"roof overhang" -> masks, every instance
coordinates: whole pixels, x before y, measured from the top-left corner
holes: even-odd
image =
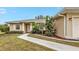
[[[63,7],[65,8],[61,10],[63,11],[60,11],[56,16],[55,14],[54,19],[61,17],[65,17],[63,16],[66,15],[68,13],[79,13],[79,7]]]
[[[32,22],[39,23],[45,23],[45,19],[30,19],[32,20],[28,19],[30,20],[25,20],[15,21],[5,22],[8,24],[13,24],[24,23],[34,23]]]

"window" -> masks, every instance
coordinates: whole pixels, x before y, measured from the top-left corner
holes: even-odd
[[[20,29],[20,25],[18,23],[16,26],[17,31],[18,30]]]

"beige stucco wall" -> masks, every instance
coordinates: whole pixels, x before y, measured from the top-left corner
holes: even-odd
[[[18,25],[20,25],[20,29],[18,30],[16,30],[16,24],[8,24],[10,29],[10,31],[22,31],[21,24]]]
[[[56,31],[58,32],[55,34],[61,37],[64,37],[64,17],[60,17],[56,19],[55,23]]]
[[[32,23],[20,23],[19,26],[20,24],[20,29],[18,30],[16,30],[16,24],[8,24],[8,25],[10,29],[10,31],[23,31],[24,33],[29,32],[33,31],[32,30]]]

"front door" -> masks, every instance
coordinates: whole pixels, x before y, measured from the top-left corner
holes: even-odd
[[[79,17],[73,17],[72,22],[72,34],[73,38],[79,38]]]
[[[26,32],[30,32],[30,24],[26,24]]]

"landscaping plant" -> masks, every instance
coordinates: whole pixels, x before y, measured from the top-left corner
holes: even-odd
[[[5,25],[0,25],[0,31],[3,32],[8,32],[9,31],[9,27],[8,26],[4,24]]]
[[[39,25],[37,23],[33,23],[33,28],[32,33],[35,33],[40,34],[41,32],[39,29]]]
[[[33,28],[32,33],[45,35],[48,36],[54,36],[56,32],[55,25],[55,23],[52,17],[46,16],[46,23],[45,24],[43,23],[38,24],[40,23],[33,23]]]
[[[45,35],[50,36],[51,36],[55,35],[56,31],[55,26],[54,28],[55,24],[54,21],[52,17],[46,16],[46,21],[45,28],[46,30]]]

